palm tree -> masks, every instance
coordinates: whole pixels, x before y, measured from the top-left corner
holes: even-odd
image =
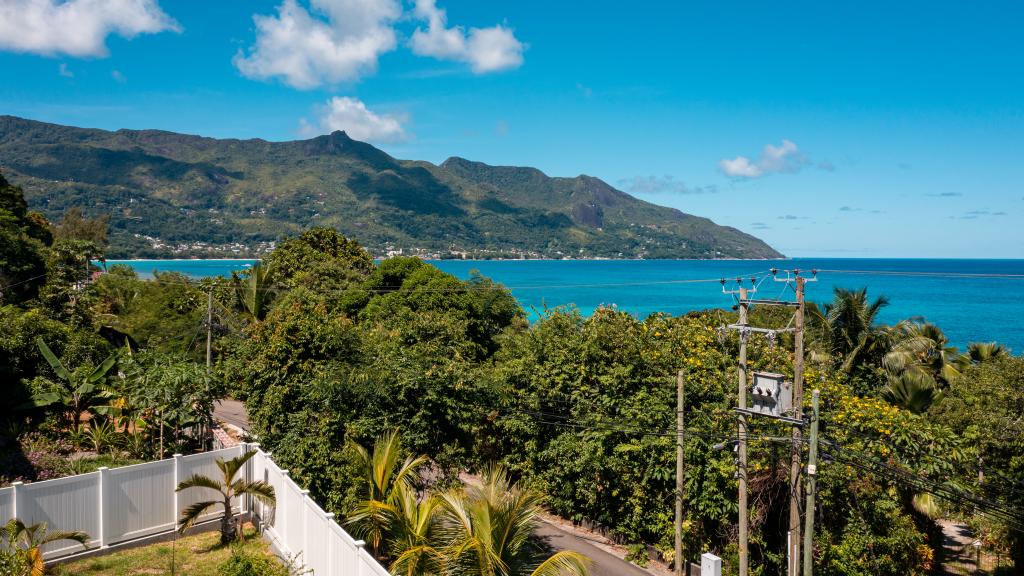
[[[422,574],[444,574],[446,562],[444,551],[436,547],[439,526],[437,512],[440,508],[440,500],[431,496],[420,499],[416,492],[403,486],[399,488],[401,493],[397,503],[396,520],[386,544],[391,554],[395,559],[391,566],[391,573],[407,576],[416,576]]]
[[[223,504],[224,512],[221,522],[221,544],[228,544],[237,536],[242,538],[242,525],[236,521],[232,508],[232,499],[250,494],[266,505],[274,505],[276,501],[274,487],[263,481],[249,481],[236,477],[244,464],[257,453],[250,452],[227,461],[219,458],[215,462],[223,476],[220,481],[203,475],[196,474],[177,485],[176,492],[192,488],[207,488],[219,492],[222,497],[218,500],[208,500],[194,503],[183,511],[179,532],[183,532],[194,524],[203,513],[219,504]]]
[[[57,376],[62,381],[53,391],[38,393],[33,398],[36,406],[42,407],[60,403],[70,412],[73,427],[77,427],[81,422],[82,414],[89,408],[118,358],[118,352],[112,354],[91,371],[86,372],[79,370],[69,371],[46,344],[40,336],[36,340],[38,348]]]
[[[931,376],[937,384],[944,387],[960,374],[959,363],[961,357],[956,347],[949,345],[948,339],[939,327],[935,325],[918,319],[902,321],[891,330],[892,343],[890,351],[883,357],[883,365],[889,373],[898,376],[907,371],[918,372]]]
[[[942,398],[944,392],[938,388],[934,379],[929,374],[918,371],[906,371],[898,375],[891,376],[889,382],[881,391],[881,397],[889,403],[907,410],[915,414],[920,414],[925,412],[936,402]]]
[[[5,542],[9,550],[13,550],[20,561],[16,562],[23,571],[13,576],[42,576],[45,572],[45,564],[42,551],[43,545],[62,540],[72,540],[86,546],[90,538],[87,533],[80,531],[49,531],[46,522],[27,525],[15,517],[0,528],[0,541]]]
[[[273,298],[274,293],[270,290],[275,278],[273,265],[260,262],[249,268],[247,276],[243,279],[236,274],[234,276],[236,297],[247,315],[254,321],[261,321],[265,317],[269,304]]]
[[[1008,352],[1004,345],[994,342],[980,343],[977,342],[968,344],[968,350],[965,356],[970,363],[977,364],[1009,356]]]
[[[417,471],[427,460],[425,456],[407,456],[399,467],[398,463],[402,452],[400,435],[397,429],[376,440],[372,454],[358,444],[352,443],[363,469],[365,483],[362,499],[348,517],[347,524],[351,526],[355,535],[369,542],[374,553],[380,555],[382,551],[381,545],[395,525],[399,514],[399,506],[407,492],[415,492],[413,484]]]
[[[834,301],[820,308],[812,303],[807,307],[813,323],[818,326],[820,339],[824,340],[832,353],[840,357],[842,370],[849,373],[855,368],[860,357],[879,343],[884,335],[884,329],[876,325],[878,313],[890,302],[886,297],[880,296],[872,302],[868,301],[866,288],[852,290],[836,287],[834,291]]]
[[[587,558],[575,552],[561,551],[546,558],[532,543],[531,536],[539,521],[539,516],[542,510],[540,493],[520,488],[513,483],[502,468],[493,468],[485,474],[482,485],[444,493],[440,496],[442,504],[440,531],[451,573],[469,576],[586,576],[589,572]]]

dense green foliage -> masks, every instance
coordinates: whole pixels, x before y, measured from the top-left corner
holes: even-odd
[[[313,226],[332,226],[350,237],[357,237],[377,256],[394,249],[458,257],[463,251],[485,257],[639,257],[658,258],[775,257],[779,254],[758,239],[708,220],[638,200],[593,177],[551,178],[532,168],[493,167],[453,157],[438,167],[425,162],[397,160],[366,143],[354,141],[342,132],[303,141],[273,143],[260,140],[219,140],[158,131],[102,131],[60,126],[0,115],[0,153],[11,178],[26,187],[29,203],[54,220],[68,209],[79,208],[93,215],[109,215],[111,230],[109,257],[148,257],[175,254],[209,255],[211,246],[224,255],[236,254]]]
[[[509,476],[501,489],[573,520],[598,525],[640,557],[648,544],[669,558],[673,536],[675,377],[682,370],[686,381],[685,555],[715,550],[735,572],[737,518],[734,456],[737,335],[717,329],[736,320],[735,313],[718,310],[641,319],[607,307],[587,317],[570,308],[547,311],[532,325],[506,289],[478,275],[464,282],[415,258],[399,257],[375,263],[361,245],[329,228],[314,228],[284,241],[257,268],[232,278],[197,281],[164,273],[144,281],[128,268],[114,267],[95,280],[85,262],[103,247],[97,223],[72,214],[37,239],[18,228],[34,249],[18,257],[15,267],[42,258],[43,282],[0,308],[0,373],[17,387],[5,396],[0,451],[5,481],[48,477],[40,454],[88,450],[109,457],[119,453],[145,458],[203,447],[213,400],[229,392],[246,401],[255,437],[325,508],[364,533],[376,553],[406,574],[421,574],[434,558],[460,565],[441,549],[484,538],[456,522],[462,512],[486,518],[508,502],[461,488],[459,472],[482,472],[500,464]],[[1019,527],[1024,453],[1020,415],[1024,409],[1024,361],[995,344],[974,344],[962,355],[933,324],[915,320],[882,327],[875,319],[885,300],[872,300],[865,291],[839,290],[831,303],[809,307],[805,390],[820,389],[823,423],[814,561],[822,576],[923,575],[942,563],[934,517],[969,521],[989,550],[1015,555],[1019,567],[1024,543]],[[751,560],[754,574],[780,574],[787,516],[789,443],[788,428],[759,418],[750,428]],[[384,474],[368,484],[370,455],[361,445],[400,427],[405,450],[396,448],[384,469],[397,470],[410,455],[423,454],[429,461],[407,460],[415,471],[408,482]],[[793,339],[786,334],[774,342],[753,336],[748,352],[750,368],[792,375]],[[786,325],[785,311],[754,308],[751,317],[756,325]],[[209,372],[201,362],[208,333],[213,366]]]

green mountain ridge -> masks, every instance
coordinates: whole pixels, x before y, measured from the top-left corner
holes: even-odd
[[[180,257],[226,255],[253,256],[270,249],[278,238],[317,225],[328,225],[357,240],[378,257],[397,252],[440,257],[667,258],[773,258],[781,255],[758,238],[703,218],[639,200],[592,176],[549,177],[536,168],[487,165],[453,156],[441,164],[396,159],[370,144],[354,140],[342,131],[305,140],[282,142],[209,138],[156,130],[98,130],[56,125],[9,116],[0,116],[0,168],[10,181],[23,187],[29,206],[56,220],[65,209],[79,206],[87,215],[111,214],[110,257]]]

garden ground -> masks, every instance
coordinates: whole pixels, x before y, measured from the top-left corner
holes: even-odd
[[[219,545],[219,532],[215,531],[180,537],[175,541],[162,542],[62,564],[54,567],[52,573],[57,576],[130,576],[143,575],[162,576],[166,575],[215,576],[219,574],[218,567],[230,557],[234,546],[250,554],[273,555],[268,546],[252,527],[247,526],[245,543],[226,546]]]

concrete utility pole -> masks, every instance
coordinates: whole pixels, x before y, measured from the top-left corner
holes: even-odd
[[[206,352],[206,365],[209,371],[212,365],[212,306],[213,302],[212,295],[212,287],[208,293],[207,333]]]
[[[807,471],[807,480],[805,526],[803,537],[803,576],[813,576],[813,538],[816,490],[816,475],[819,423],[819,389],[814,389],[812,393],[812,414],[809,453]]]
[[[795,424],[791,427],[793,441],[791,455],[789,534],[788,542],[789,550],[789,576],[799,576],[800,568],[800,526],[801,522],[800,505],[801,437],[801,427]],[[795,280],[796,306],[794,329],[794,368],[793,399],[794,419],[803,420],[802,390],[803,386],[804,351],[804,297],[805,279],[797,275]]]
[[[680,370],[677,375],[677,435],[676,464],[676,490],[675,513],[675,556],[674,563],[676,576],[683,576],[686,562],[683,556],[682,536],[683,514],[683,504],[685,484],[684,455],[685,425],[685,370]]]
[[[739,488],[738,492],[739,506],[739,576],[748,576],[748,503],[747,480],[747,438],[746,415],[741,411],[738,415],[738,474]],[[738,396],[738,407],[742,410],[746,410],[747,366],[747,342],[749,337],[747,311],[748,311],[747,290],[741,287],[739,291],[739,321]]]

